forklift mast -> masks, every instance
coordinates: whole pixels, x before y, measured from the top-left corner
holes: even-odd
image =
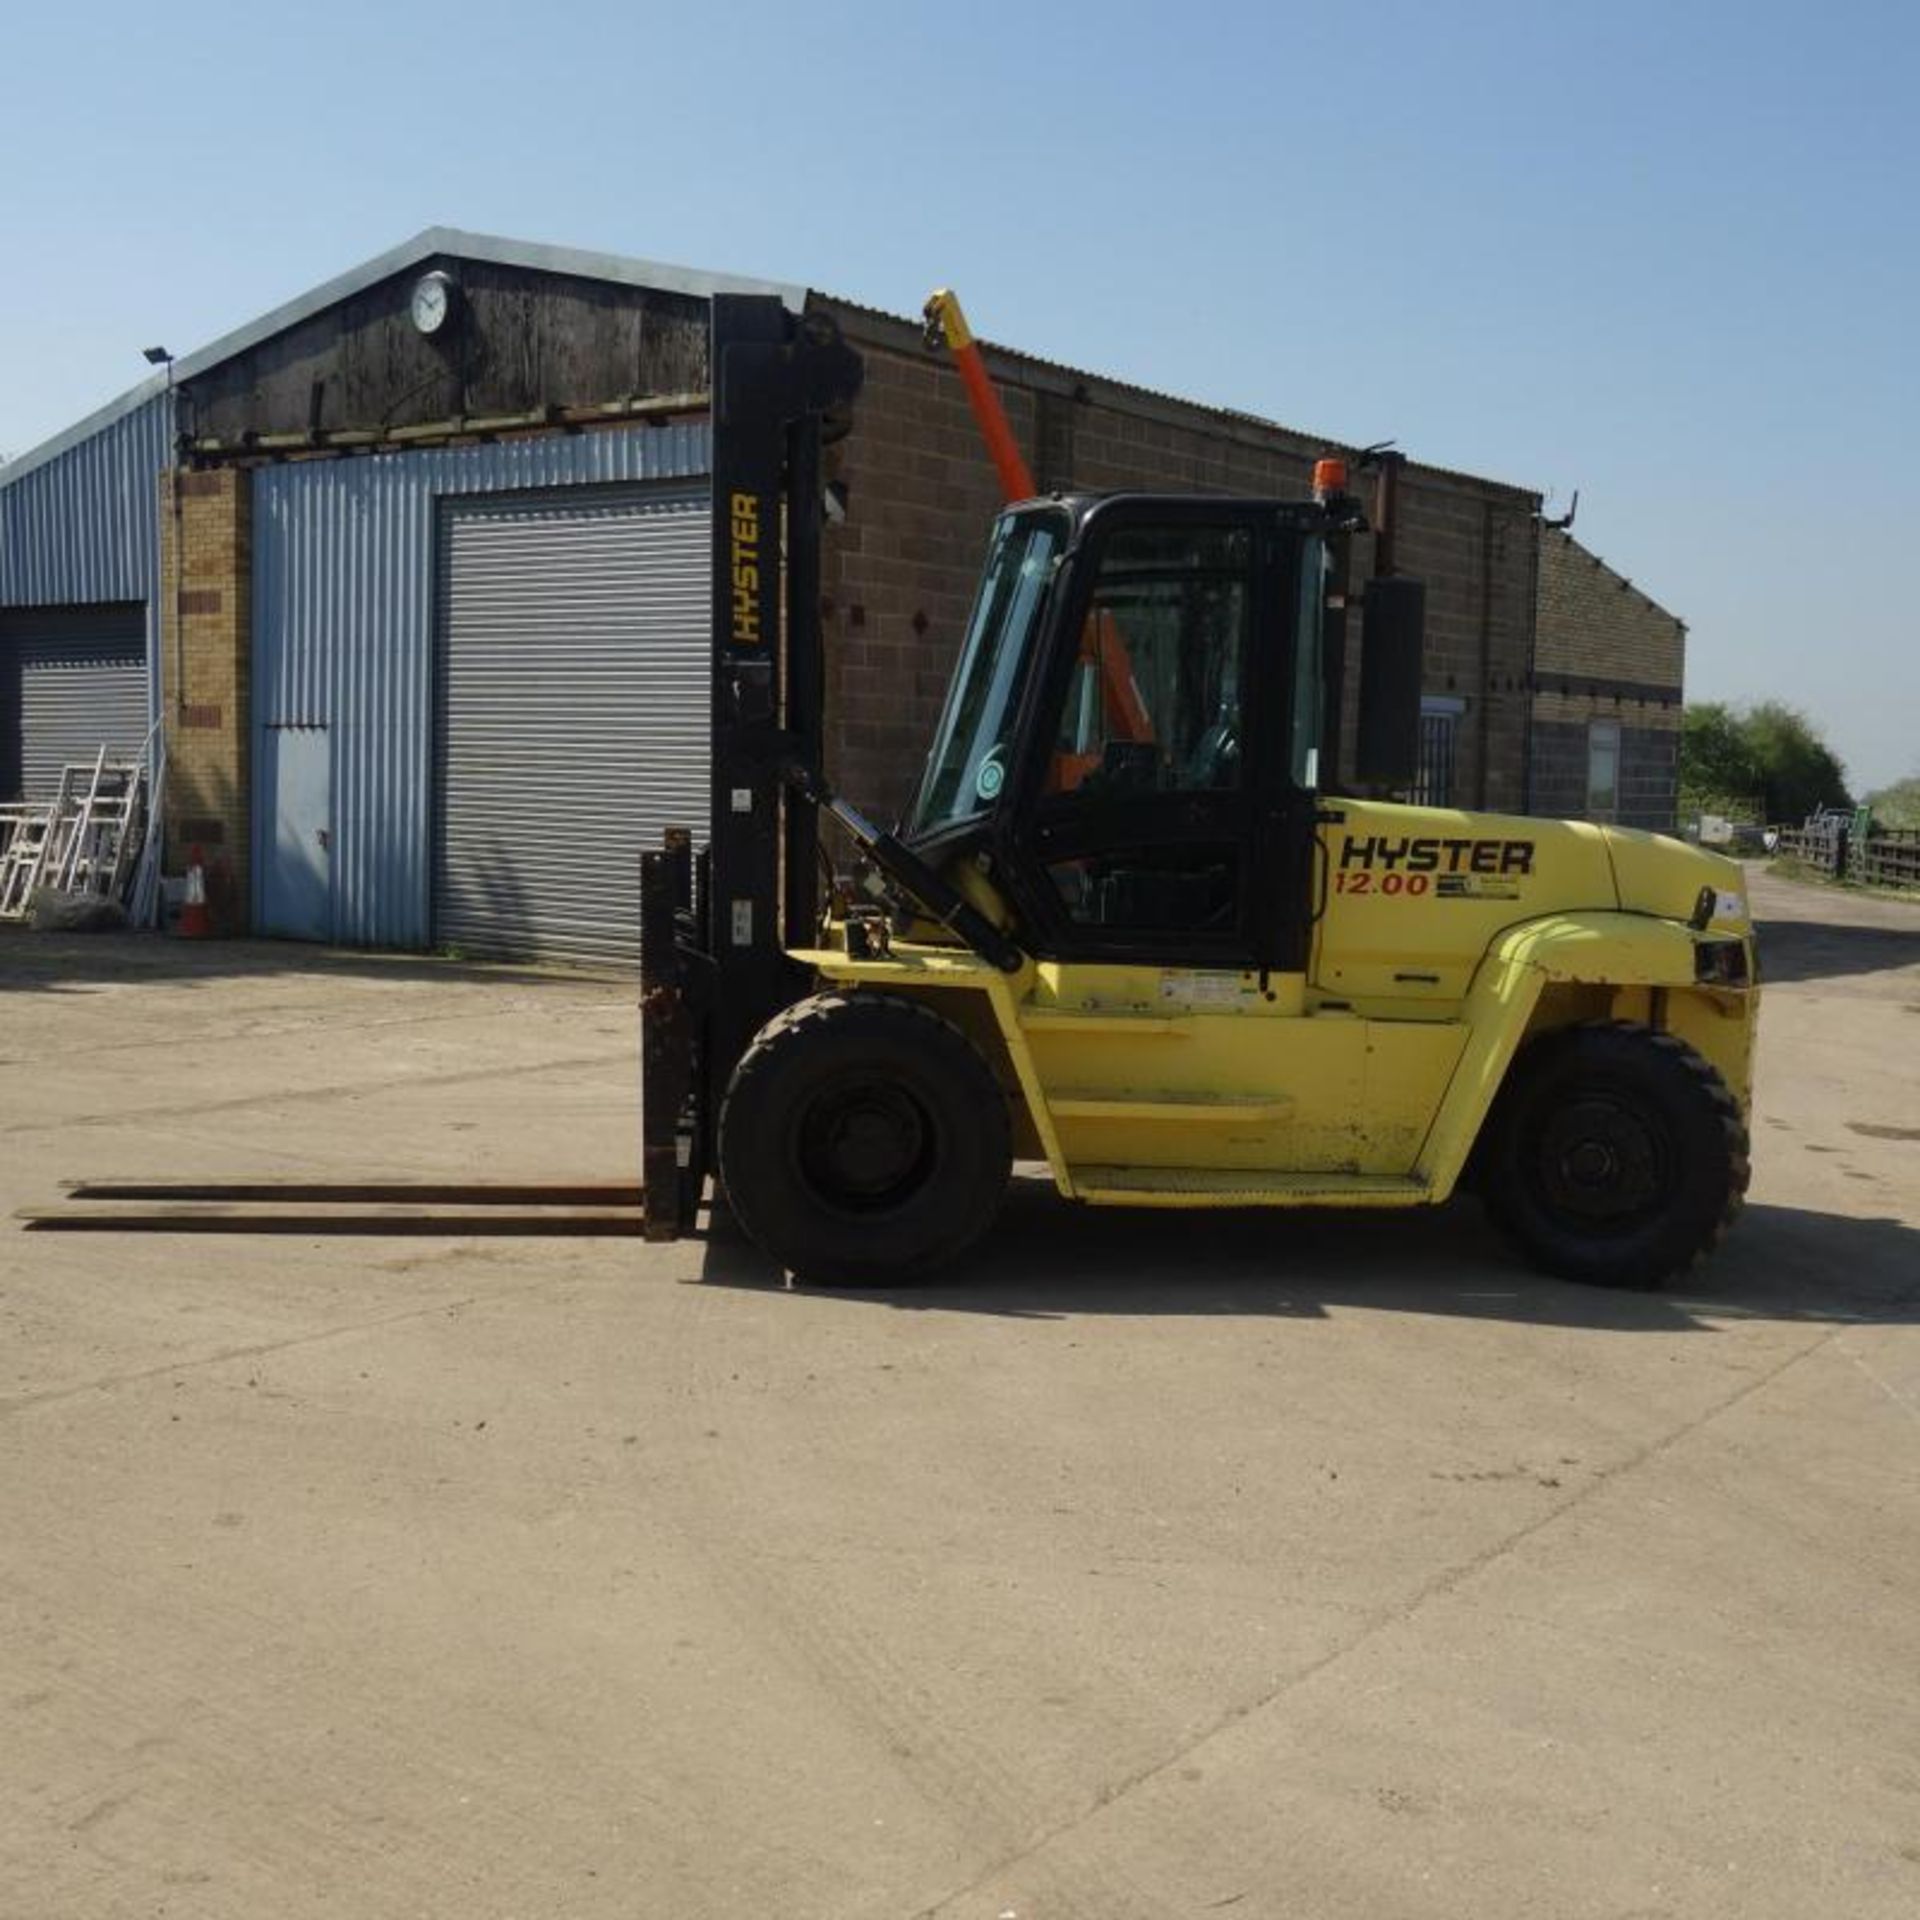
[[[811,945],[818,912],[817,783],[821,765],[824,670],[819,615],[823,443],[844,431],[863,378],[863,363],[826,314],[794,315],[774,296],[715,294],[711,304],[711,769],[705,845],[680,826],[641,861],[642,1161],[648,1238],[670,1239],[691,1228],[709,1166],[720,1101],[734,1067],[758,1028],[806,989],[785,949]]]

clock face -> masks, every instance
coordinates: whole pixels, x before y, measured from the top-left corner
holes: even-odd
[[[451,312],[453,300],[453,285],[447,273],[435,271],[422,276],[416,283],[411,294],[410,310],[413,323],[422,334],[432,334],[444,326]]]

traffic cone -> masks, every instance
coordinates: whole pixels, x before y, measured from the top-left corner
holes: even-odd
[[[178,935],[185,938],[207,938],[211,931],[208,910],[202,849],[196,844],[191,850],[187,869],[184,901],[176,930]]]

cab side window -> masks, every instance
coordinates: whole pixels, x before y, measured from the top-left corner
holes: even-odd
[[[1254,609],[1254,535],[1248,526],[1176,523],[1115,528],[1107,537],[1056,721],[1039,813],[1048,885],[1070,924],[1107,943],[1129,936],[1232,942],[1242,930],[1247,857],[1244,840],[1249,780],[1242,711]]]
[[[1115,794],[1187,793],[1235,788],[1241,784],[1241,676],[1251,609],[1248,531],[1237,528],[1174,527],[1118,530],[1107,542],[1059,720],[1047,782],[1048,793],[1096,798]]]

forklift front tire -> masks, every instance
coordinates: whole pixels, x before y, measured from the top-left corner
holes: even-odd
[[[1655,1289],[1712,1250],[1739,1212],[1750,1175],[1748,1137],[1737,1103],[1708,1062],[1673,1035],[1622,1023],[1577,1026],[1538,1040],[1522,1054],[1490,1120],[1478,1184],[1491,1217],[1536,1265],[1563,1278],[1615,1288]]]
[[[1011,1151],[1006,1099],[989,1066],[966,1036],[927,1006],[895,995],[855,990],[818,994],[786,1010],[763,1028],[734,1071],[720,1115],[717,1152],[727,1200],[743,1229],[763,1250],[805,1283],[852,1286],[913,1284],[954,1260],[993,1223],[1010,1177]]]

